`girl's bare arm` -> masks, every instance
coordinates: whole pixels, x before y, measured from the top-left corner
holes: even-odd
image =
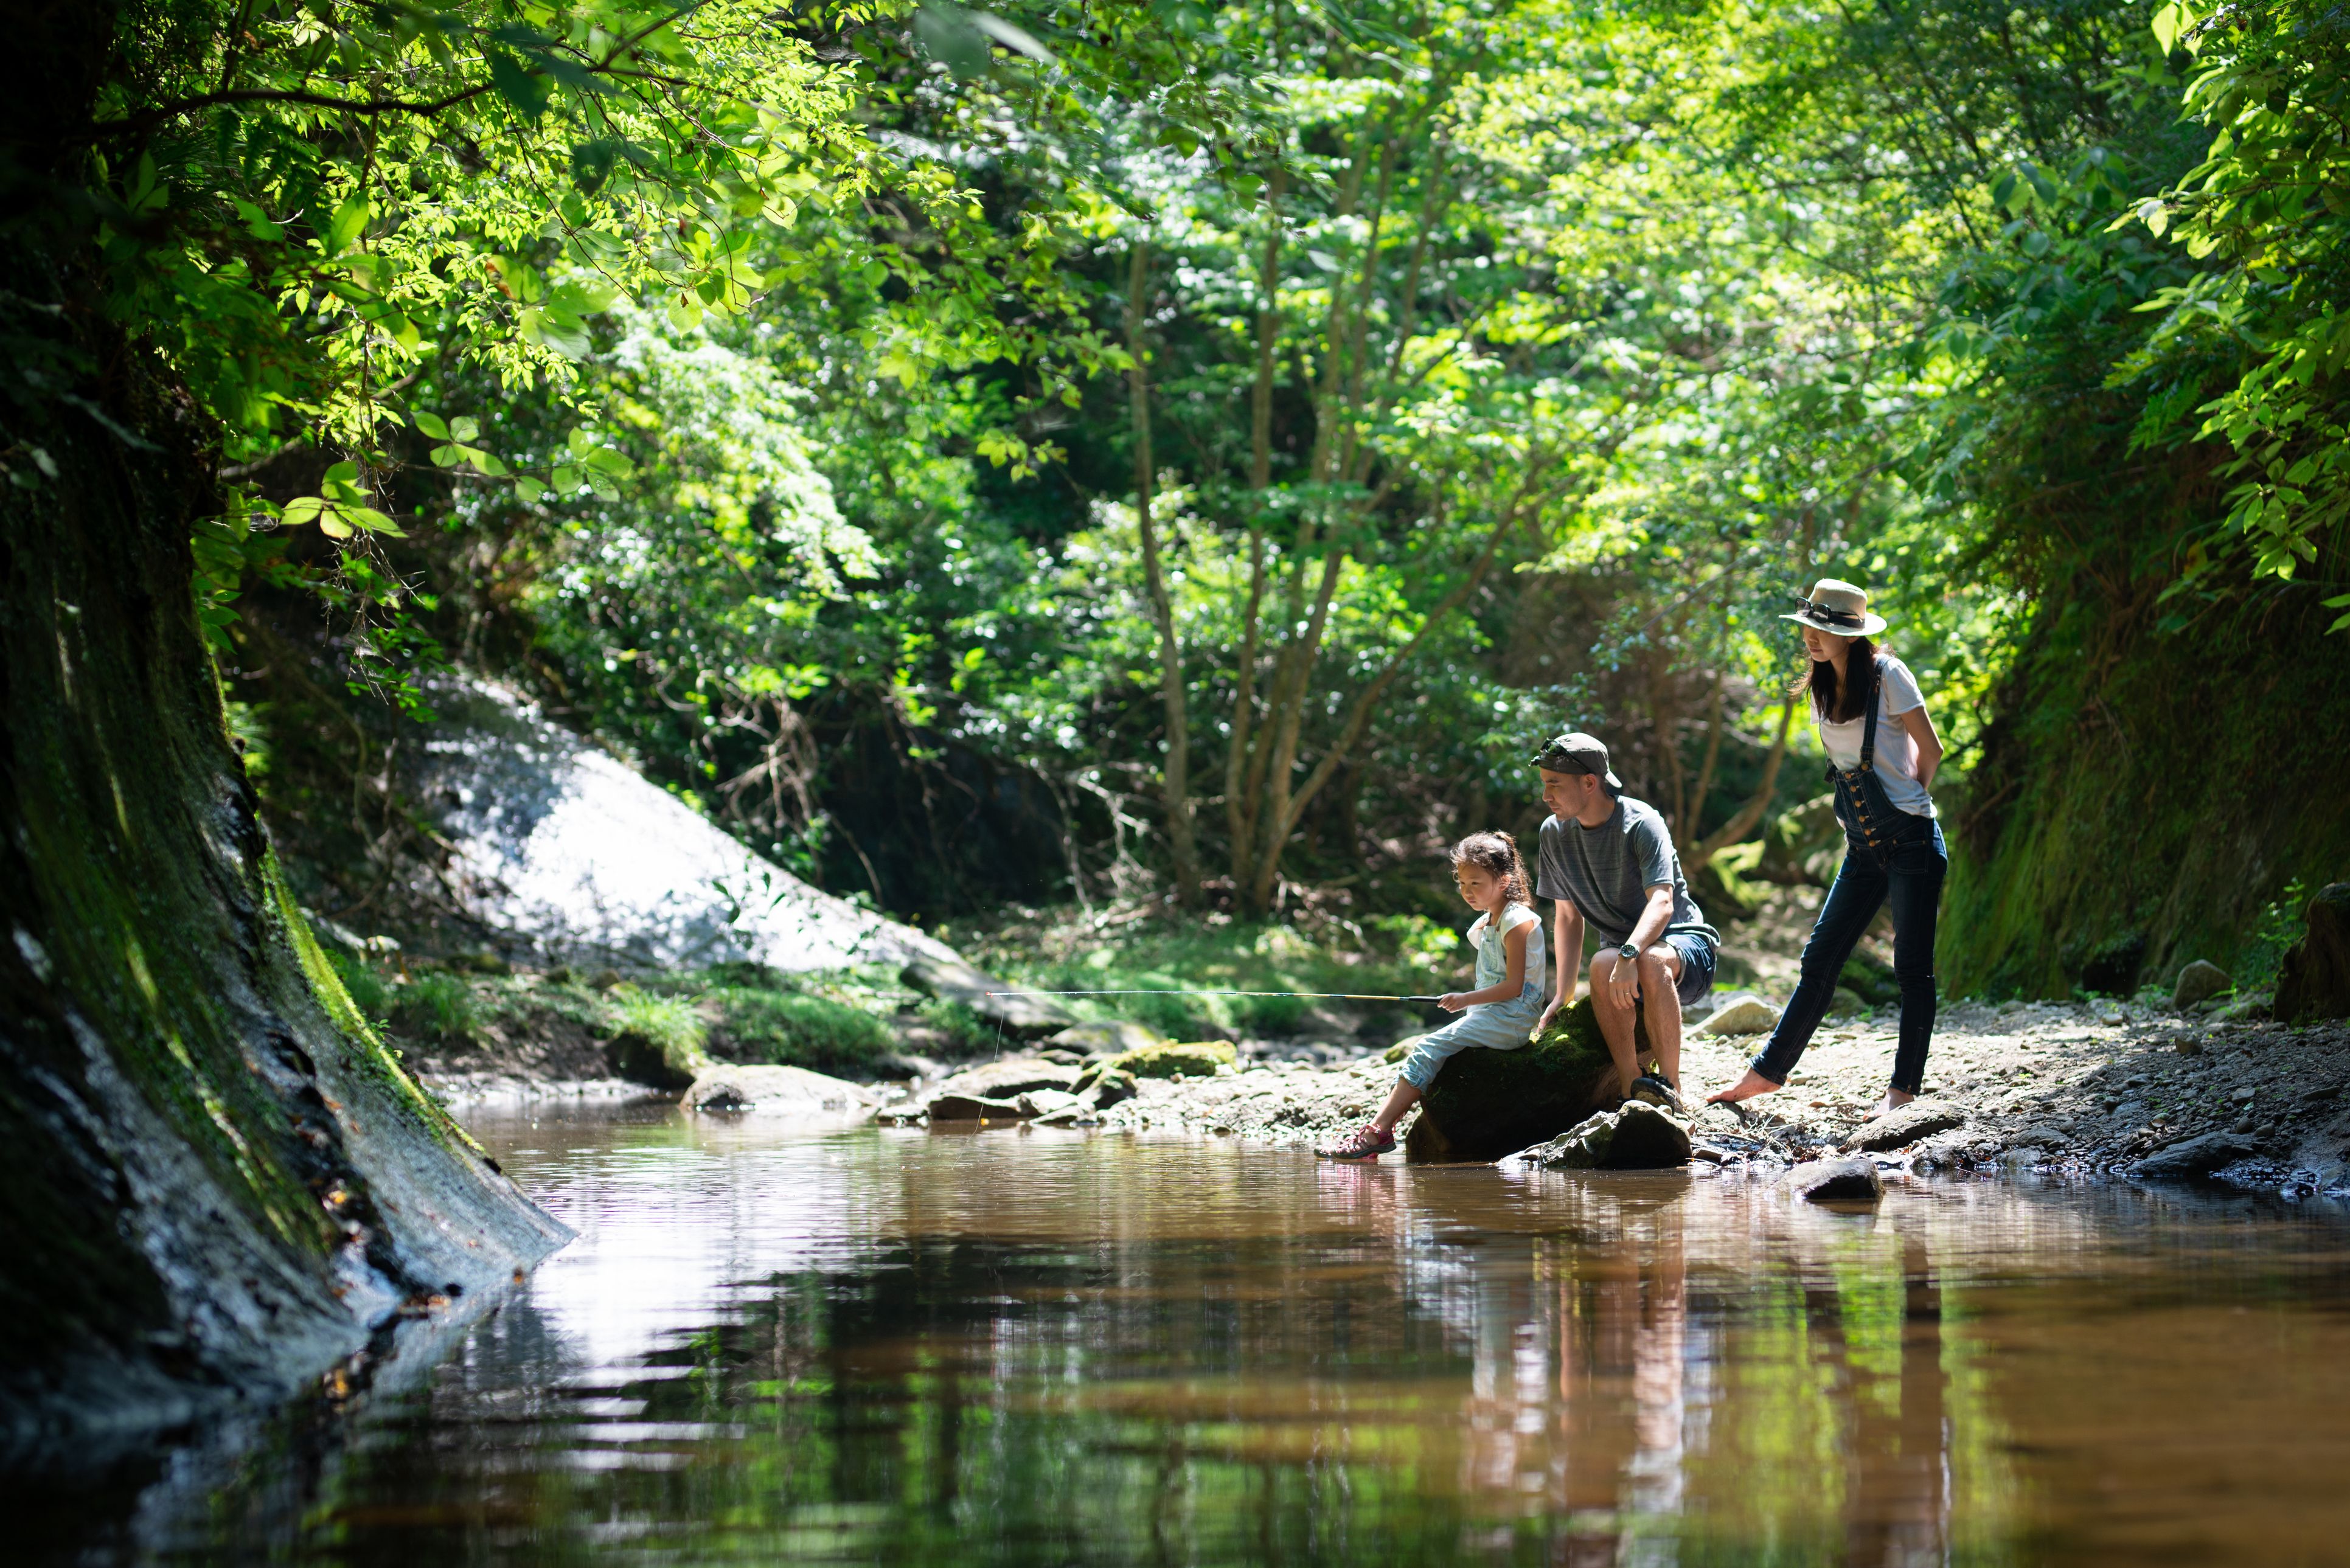
[[[1944,753],[1943,747],[1926,708],[1922,705],[1899,715],[1898,719],[1916,747],[1918,781],[1921,786],[1929,787]]]

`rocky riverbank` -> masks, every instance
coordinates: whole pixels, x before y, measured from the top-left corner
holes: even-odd
[[[1923,1098],[1888,1119],[1868,1120],[1888,1075],[1897,1033],[1889,1019],[1825,1028],[1783,1091],[1736,1108],[1701,1105],[1703,1092],[1736,1080],[1759,1037],[1693,1032],[1683,1055],[1694,1158],[1699,1167],[1764,1174],[1833,1153],[1866,1151],[1882,1165],[1918,1170],[2009,1169],[2216,1178],[2247,1187],[2350,1194],[2350,1025],[2284,1026],[2255,1019],[2215,1020],[2137,1005],[1960,1002],[1944,1009]],[[941,1082],[894,1085],[884,1116],[916,1123],[939,1092],[962,1097],[953,1116],[1008,1128],[1034,1120],[1113,1131],[1191,1133],[1311,1145],[1362,1122],[1383,1099],[1397,1073],[1380,1050],[1245,1043],[1223,1064],[1206,1063],[1181,1076],[1137,1075],[1106,1104],[1082,1076],[1091,1054],[1066,1045],[1013,1054]]]

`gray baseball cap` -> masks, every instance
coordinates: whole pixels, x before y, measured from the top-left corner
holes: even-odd
[[[1534,761],[1538,768],[1559,773],[1586,774],[1600,777],[1611,790],[1622,790],[1621,781],[1610,771],[1607,746],[1595,736],[1580,732],[1569,732],[1548,740]]]

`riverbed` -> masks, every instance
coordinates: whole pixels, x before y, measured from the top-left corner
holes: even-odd
[[[1716,1172],[1589,1174],[1321,1164],[1302,1149],[1214,1137],[852,1127],[550,1103],[472,1113],[473,1130],[577,1239],[488,1314],[390,1367],[377,1386],[264,1421],[232,1458],[218,1434],[90,1492],[56,1490],[29,1503],[32,1538],[55,1561],[536,1562],[1175,1563],[2306,1563],[2335,1559],[2350,1527],[2350,1220],[2338,1204],[2020,1177],[1898,1180],[1878,1209],[1830,1212]]]

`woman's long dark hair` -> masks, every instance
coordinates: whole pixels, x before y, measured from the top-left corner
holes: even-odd
[[[1791,694],[1809,692],[1815,713],[1829,722],[1847,722],[1863,717],[1858,692],[1871,688],[1865,673],[1872,669],[1877,652],[1869,637],[1862,636],[1846,639],[1847,659],[1846,667],[1848,676],[1859,671],[1859,678],[1839,684],[1834,664],[1822,661],[1812,662],[1808,672],[1792,688]]]

